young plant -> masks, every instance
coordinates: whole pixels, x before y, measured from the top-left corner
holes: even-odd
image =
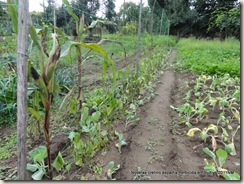
[[[29,156],[31,157],[34,163],[35,164],[27,164],[27,170],[33,172],[32,177],[35,180],[41,180],[46,173],[46,168],[49,167],[45,165],[45,161],[44,161],[47,156],[47,148],[43,146],[41,146],[37,148],[30,152],[29,151]]]
[[[213,140],[214,138],[213,136],[209,134],[209,131],[213,131],[213,132],[216,136],[218,133],[218,127],[216,125],[212,124],[211,124],[207,127],[209,128],[205,128],[202,130],[198,128],[192,128],[188,131],[187,136],[192,137],[196,134],[194,133],[199,131],[200,132],[199,136],[205,143],[208,137],[212,137]]]
[[[194,112],[196,112],[194,108],[195,107],[193,107],[188,103],[186,103],[180,106],[181,107],[176,108],[172,106],[169,106],[174,110],[175,110],[180,113],[180,118],[182,123],[185,123],[190,129],[192,126],[191,122],[190,124],[190,119],[195,116],[196,113]]]
[[[118,149],[121,154],[121,147],[124,145],[126,145],[126,141],[124,140],[123,135],[122,133],[117,133],[119,132],[115,131],[115,135],[118,136],[119,140],[118,139],[118,144],[117,142],[115,146],[118,148]]]
[[[31,109],[31,113],[35,116],[38,121],[42,122],[42,124],[45,136],[46,144],[48,154],[48,158],[49,174],[51,180],[52,178],[52,170],[51,163],[50,146],[51,142],[50,141],[50,111],[53,100],[53,96],[55,88],[54,89],[55,83],[54,74],[57,63],[60,57],[60,52],[61,50],[57,35],[53,34],[52,33],[53,42],[53,46],[52,50],[46,63],[42,62],[41,60],[42,66],[44,68],[41,69],[42,73],[41,75],[38,73],[36,69],[32,66],[30,68],[30,73],[34,80],[35,85],[40,89],[39,91],[42,103],[44,107],[45,112],[45,116],[43,121],[39,114],[35,109]],[[40,44],[40,41],[35,30],[33,28],[31,32],[33,38],[35,34],[35,39],[34,41],[38,44]],[[45,49],[40,49],[40,54],[42,55]],[[44,37],[46,36],[45,34]]]
[[[118,166],[116,168],[115,165],[114,161],[111,161],[108,165],[107,177],[111,180],[116,180],[115,177],[114,179],[112,175],[115,173],[116,173],[116,171],[120,169],[120,164],[116,165]]]
[[[225,163],[228,156],[227,152],[224,150],[220,148],[216,151],[216,156],[215,153],[210,150],[206,147],[202,149],[204,150],[203,151],[210,156],[213,160],[213,162],[209,163],[207,159],[205,159],[205,164],[206,164],[204,168],[205,171],[208,172],[216,173],[218,175],[216,176],[221,176],[225,178],[227,180],[240,180],[240,178],[239,174],[235,172],[231,172],[224,168],[223,167]],[[217,160],[218,157],[218,162]]]

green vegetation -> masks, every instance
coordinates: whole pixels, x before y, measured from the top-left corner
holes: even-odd
[[[16,155],[17,149],[16,150],[17,137],[16,133],[13,133],[7,136],[1,137],[0,142],[1,140],[0,147],[1,145],[0,152],[0,160],[4,160],[9,158],[15,155]]]
[[[139,12],[139,5],[127,1],[116,16],[113,0],[102,1],[106,5],[105,12],[106,19],[102,20],[95,16],[100,6],[100,1],[96,0],[73,1],[63,0],[63,6],[56,8],[57,18],[57,28],[52,25],[55,4],[53,0],[48,0],[48,4],[43,13],[31,13],[33,21],[29,24],[28,73],[28,109],[29,113],[28,140],[29,162],[26,167],[32,174],[32,179],[40,180],[46,177],[53,179],[65,179],[63,175],[73,169],[81,170],[88,167],[99,178],[103,172],[103,165],[96,162],[95,158],[102,151],[106,151],[109,144],[114,144],[120,154],[124,153],[124,148],[130,143],[125,139],[124,132],[115,128],[118,120],[124,123],[124,130],[139,123],[141,119],[137,116],[138,108],[155,97],[155,89],[158,78],[164,72],[171,49],[178,43],[178,59],[174,66],[178,71],[189,70],[199,75],[196,79],[187,83],[185,87],[186,95],[182,100],[182,105],[171,108],[179,113],[180,124],[188,129],[186,136],[197,137],[204,146],[203,152],[212,158],[210,162],[206,159],[203,168],[206,172],[214,172],[219,176],[229,180],[239,180],[240,176],[236,172],[228,173],[224,165],[228,160],[229,155],[236,156],[235,139],[240,126],[240,42],[232,38],[221,41],[217,40],[179,39],[183,35],[193,35],[197,37],[216,36],[222,38],[234,37],[239,38],[239,20],[240,8],[239,3],[233,0],[226,4],[219,0],[214,1],[209,4],[205,1],[166,0],[162,1],[148,0],[149,7],[142,7],[141,59],[137,58],[138,38],[136,37]],[[16,83],[17,78],[16,69],[16,35],[11,33],[17,32],[17,0],[8,0],[9,13],[7,13],[7,4],[1,1],[4,6],[0,8],[0,21],[4,20],[0,32],[0,126],[4,128],[15,127],[16,115],[16,98],[17,94]],[[16,155],[16,133],[7,133],[1,137],[0,162]],[[70,142],[65,148],[66,156],[64,160],[60,149],[53,161],[51,157],[51,139],[57,132],[62,133]],[[154,155],[157,141],[150,138],[145,149],[153,153],[147,163],[164,162],[164,157]],[[114,173],[121,168],[120,164],[110,161],[106,175],[108,179],[114,180]],[[11,169],[12,174],[7,173],[9,168],[0,167],[0,179],[15,179],[15,168]],[[218,114],[217,122],[203,122],[208,120],[211,112]],[[154,118],[149,123],[153,124],[163,131],[164,127]],[[136,175],[133,179],[148,179],[151,177]],[[41,128],[43,128],[45,143],[42,138]],[[170,31],[179,37],[169,36]],[[13,22],[12,30],[10,22],[11,17]],[[202,17],[196,21],[194,17]],[[102,28],[106,34],[102,35]],[[196,33],[201,28],[200,34]]]
[[[205,159],[206,165],[204,168],[205,171],[210,172],[217,173],[217,176],[223,177],[227,180],[240,180],[239,174],[235,172],[228,172],[227,168],[222,168],[223,165],[227,160],[228,155],[236,156],[235,143],[235,137],[237,132],[240,128],[240,48],[240,44],[237,40],[231,39],[221,42],[216,40],[214,41],[199,40],[193,39],[182,39],[178,44],[178,59],[174,66],[180,71],[187,69],[201,75],[194,80],[187,82],[183,89],[186,91],[185,96],[182,100],[183,104],[178,107],[171,106],[171,108],[179,113],[180,121],[185,124],[190,128],[188,131],[187,136],[192,137],[199,137],[199,141],[205,144],[213,143],[208,147],[211,147],[212,151],[207,147],[202,150],[209,155],[215,161],[210,163]],[[212,114],[218,114],[218,119],[215,121],[208,121],[211,115]],[[215,154],[216,154],[220,163],[217,163]],[[223,149],[217,149],[217,147],[222,147]],[[199,144],[194,147],[197,148]]]
[[[207,74],[212,75],[216,74],[221,75],[228,73],[232,76],[240,77],[240,42],[234,39],[228,39],[222,42],[217,40],[211,41],[206,40],[190,39],[181,39],[178,44],[178,51],[179,59],[176,65],[179,68],[183,68],[188,69],[195,72],[199,74]]]

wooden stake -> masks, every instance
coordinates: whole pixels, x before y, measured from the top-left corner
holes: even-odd
[[[18,180],[26,180],[27,178],[26,172],[26,168],[27,160],[26,162],[27,154],[26,142],[27,132],[27,71],[28,61],[27,63],[28,57],[28,24],[29,4],[29,0],[19,0],[18,15],[18,31],[17,66],[17,125],[18,147]]]

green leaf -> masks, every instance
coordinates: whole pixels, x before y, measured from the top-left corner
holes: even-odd
[[[82,127],[82,132],[89,133],[90,131],[89,127],[84,125]]]
[[[107,54],[99,45],[95,44],[89,44],[81,42],[80,45],[84,47],[92,50],[97,52],[101,54],[105,57],[108,58],[108,55]]]
[[[34,109],[30,107],[29,106],[28,110],[38,121],[42,121],[42,119],[38,112]]]
[[[237,155],[236,152],[234,143],[231,143],[227,145],[231,150],[230,155],[235,156]]]
[[[240,180],[240,175],[238,173],[234,172],[233,174],[223,174],[223,177],[227,180]]]
[[[80,42],[68,41],[66,43],[61,46],[61,51],[60,58],[64,57],[68,55],[71,48],[71,47],[76,46],[81,46],[92,50],[101,54],[106,58],[109,60],[108,57],[107,53],[98,45],[96,44],[92,44]]]
[[[224,164],[227,158],[227,152],[224,150],[220,148],[216,151],[216,155],[218,156],[219,162],[219,167],[221,167],[221,169]]]
[[[210,150],[208,149],[210,148],[206,147],[202,149],[204,150],[203,151],[207,154],[212,158],[215,160],[216,158],[215,154]]]
[[[74,138],[76,133],[74,132],[70,132],[68,139],[69,138],[72,142]]]
[[[83,107],[82,110],[81,114],[80,125],[83,126],[86,122],[87,116],[88,118],[89,111],[87,107]]]
[[[75,13],[73,11],[71,6],[68,1],[69,0],[63,0],[63,3],[67,6],[68,10],[68,12],[75,20],[77,23],[79,20],[79,19]],[[78,30],[77,29],[77,31],[78,31]]]
[[[27,168],[26,169],[32,172],[35,172],[39,167],[38,166],[40,165],[36,164],[31,164],[27,163]]]
[[[33,41],[35,46],[36,46],[40,49],[41,48],[40,39],[37,33],[37,31],[34,26],[29,26],[29,33],[31,37],[31,38]]]
[[[229,155],[232,151],[231,147],[230,147],[227,145],[225,145],[225,150]]]
[[[76,99],[72,99],[69,106],[69,109],[72,114],[75,114],[77,111],[78,100]]]
[[[61,153],[59,151],[58,155],[54,161],[52,165],[53,165],[54,168],[58,171],[60,171],[66,164],[63,158]]]
[[[44,170],[40,169],[32,175],[32,178],[35,180],[41,180],[42,178],[46,173]]]
[[[202,140],[206,140],[206,139],[208,136],[207,131],[205,129],[201,131],[200,135],[199,135]]]
[[[47,156],[47,151],[45,146],[41,146],[37,148],[30,152],[29,153],[30,157],[32,158],[35,163],[37,162],[41,163]]]
[[[223,134],[222,132],[222,136],[227,137],[229,136],[225,128],[221,127]]]
[[[71,168],[71,164],[67,164],[65,168],[65,169],[69,172]]]
[[[82,166],[83,164],[82,158],[78,158],[80,159],[76,160],[75,164],[78,166]]]
[[[92,115],[92,121],[95,123],[98,121],[101,115],[101,114],[98,110],[96,113],[95,111]]]
[[[204,169],[206,172],[216,172],[216,168],[214,166],[210,164],[209,164],[205,166]]]
[[[13,28],[14,32],[17,33],[18,33],[18,11],[17,6],[18,8],[17,3],[18,5],[18,0],[7,0],[8,7],[9,13],[11,17]]]
[[[111,161],[108,165],[109,169],[113,170],[114,169],[114,165],[115,165],[114,161]]]

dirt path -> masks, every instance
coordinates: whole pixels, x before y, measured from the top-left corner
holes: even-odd
[[[202,174],[203,168],[203,159],[199,158],[199,154],[203,153],[192,150],[192,144],[189,140],[186,135],[182,133],[178,134],[173,134],[172,131],[175,131],[173,117],[177,116],[177,114],[172,114],[170,107],[174,98],[172,96],[177,89],[177,82],[176,75],[171,68],[171,65],[176,55],[176,51],[173,50],[169,59],[167,68],[160,79],[160,84],[158,84],[155,98],[150,102],[139,109],[138,115],[141,120],[137,126],[130,130],[123,132],[127,145],[122,148],[122,154],[118,153],[117,147],[111,146],[109,151],[103,160],[105,164],[113,161],[117,164],[121,164],[121,168],[115,175],[116,180],[201,180],[208,179],[206,180],[217,179],[214,177],[207,177]]]

